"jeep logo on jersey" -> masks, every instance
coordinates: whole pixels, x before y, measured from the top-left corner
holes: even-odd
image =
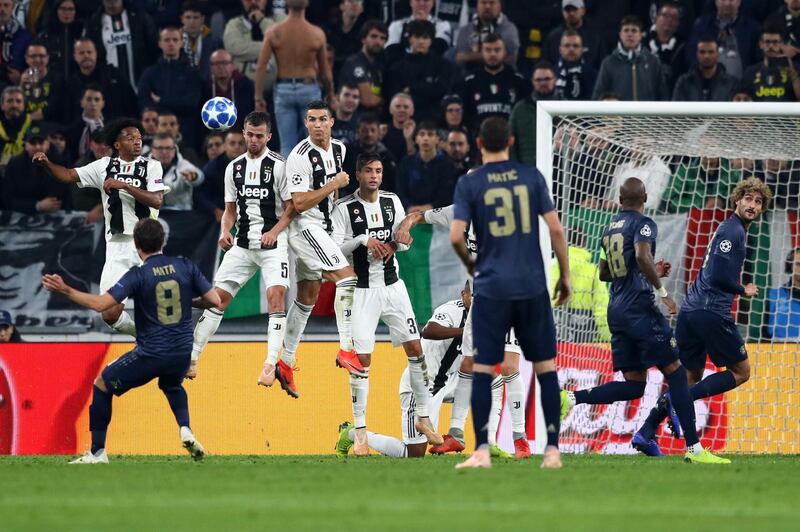
[[[142,182],[139,178],[131,176],[121,176],[117,175],[116,179],[129,185],[136,188],[142,188]]]
[[[255,198],[263,200],[269,197],[269,189],[264,187],[256,186],[245,186],[240,189],[239,193],[242,197],[249,198]]]
[[[375,239],[383,241],[389,241],[391,234],[391,229],[381,229],[379,230],[372,230],[368,231],[368,236]]]

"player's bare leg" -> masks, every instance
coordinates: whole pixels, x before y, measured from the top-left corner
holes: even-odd
[[[206,308],[197,323],[194,330],[194,337],[190,365],[186,375],[186,379],[193,379],[197,377],[198,371],[197,367],[200,356],[205,348],[210,339],[216,332],[221,322],[225,310],[232,300],[234,296],[222,288],[215,287],[214,290],[220,298],[221,303],[218,307],[210,308]]]
[[[444,441],[442,435],[437,432],[430,419],[428,408],[430,397],[429,382],[425,360],[420,340],[411,340],[402,344],[408,359],[409,369],[409,379],[416,406],[415,412],[418,419],[415,424],[416,430],[425,435],[430,445],[441,445]]]
[[[109,327],[120,333],[136,336],[136,329],[135,324],[130,314],[124,312],[124,304],[119,304],[105,311],[101,314],[103,320]]]
[[[256,383],[263,386],[271,387],[275,380],[276,376],[276,367],[280,350],[283,344],[286,331],[286,323],[287,319],[285,309],[285,287],[281,285],[274,285],[267,288],[268,311],[269,315],[268,330],[268,353],[261,373]]]

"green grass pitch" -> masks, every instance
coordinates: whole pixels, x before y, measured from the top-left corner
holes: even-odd
[[[135,530],[335,530],[342,532],[361,530],[437,531],[442,530],[666,530],[673,531],[718,530],[800,530],[800,456],[734,456],[731,466],[700,466],[681,463],[680,458],[650,459],[640,456],[565,456],[563,470],[540,470],[538,457],[523,461],[495,461],[492,470],[455,471],[453,467],[462,457],[427,457],[421,460],[394,460],[377,456],[339,460],[332,456],[260,457],[210,457],[198,464],[185,457],[113,457],[109,466],[67,466],[67,457],[0,457],[0,531]]]

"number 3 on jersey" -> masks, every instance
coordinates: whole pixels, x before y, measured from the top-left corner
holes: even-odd
[[[494,206],[496,219],[491,221],[488,226],[490,234],[495,237],[504,237],[512,235],[517,231],[514,201],[514,195],[519,199],[519,215],[522,233],[531,233],[530,207],[528,190],[525,185],[517,185],[513,187],[513,191],[503,187],[489,188],[484,195],[484,203],[488,206]]]
[[[603,247],[605,248],[608,259],[609,270],[614,278],[624,277],[628,274],[623,252],[624,246],[624,237],[622,233],[616,233],[609,236],[603,236]]]

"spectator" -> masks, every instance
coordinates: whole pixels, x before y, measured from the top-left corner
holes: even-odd
[[[463,100],[458,94],[451,94],[445,96],[442,100],[441,106],[440,125],[440,138],[446,139],[448,131],[465,127],[464,116],[465,108]]]
[[[0,0],[0,84],[11,85],[16,85],[20,82],[22,71],[25,67],[24,55],[28,45],[32,41],[32,36],[13,15],[15,6],[15,0]]]
[[[510,154],[513,160],[532,165],[536,165],[536,128],[531,126],[536,123],[536,102],[540,100],[548,100],[561,99],[556,89],[556,75],[552,66],[541,60],[532,74],[533,91],[530,96],[518,102],[513,108],[509,122],[515,141],[510,150]]]
[[[348,147],[347,156],[344,162],[343,170],[350,175],[355,175],[357,158],[362,154],[377,154],[381,159],[383,166],[383,177],[381,190],[396,192],[396,175],[397,169],[396,160],[389,150],[380,140],[380,121],[377,115],[367,112],[360,115],[358,121],[356,142]],[[358,187],[358,180],[351,180],[347,186],[340,189],[339,196],[342,197],[355,191]]]
[[[594,68],[598,67],[603,57],[604,46],[600,34],[587,23],[585,18],[586,10],[583,0],[564,0],[561,2],[563,23],[551,31],[544,40],[543,51],[543,58],[555,65],[559,62],[562,37],[565,31],[570,30],[577,32],[581,39],[583,60]]]
[[[391,120],[383,137],[383,142],[392,154],[396,161],[400,161],[408,155],[413,155],[416,150],[415,145],[413,140],[416,124],[413,119],[415,110],[413,101],[409,95],[405,93],[398,93],[392,98],[389,109]]]
[[[15,326],[9,312],[4,310],[0,310],[0,343],[17,343],[23,341],[19,332]]]
[[[180,19],[182,26],[183,52],[191,66],[198,68],[203,79],[209,79],[209,63],[211,54],[215,51],[223,48],[222,40],[212,34],[205,24],[205,16],[202,3],[197,0],[186,0],[180,8]]]
[[[410,52],[403,55],[401,59],[390,65],[387,74],[387,92],[392,95],[402,92],[408,93],[413,99],[417,117],[421,120],[435,120],[441,98],[452,90],[456,72],[452,64],[431,51],[435,26],[429,22],[422,20],[413,20],[404,26],[409,36]]]
[[[641,23],[636,17],[627,16],[621,20],[617,49],[603,60],[593,94],[595,101],[602,94],[608,92],[616,92],[622,100],[650,101],[668,99],[662,67],[660,61],[641,45],[642,38]]]
[[[345,60],[352,55],[357,53],[362,46],[361,32],[367,18],[362,0],[340,0],[339,9],[335,18],[326,29],[327,39],[336,51],[336,55],[332,64],[333,72],[340,72]]]
[[[357,131],[357,116],[356,112],[359,106],[360,98],[360,93],[358,87],[347,85],[342,85],[337,96],[337,102],[335,114],[335,119],[332,128],[332,137],[340,140],[349,146],[355,143]]]
[[[403,56],[403,52],[411,54],[410,43],[409,23],[416,21],[428,22],[434,26],[430,49],[432,53],[438,56],[443,55],[452,44],[452,29],[450,24],[433,16],[434,0],[408,0],[411,11],[410,16],[393,21],[388,28],[388,37],[386,42],[387,64],[391,65],[396,60]]]
[[[508,120],[515,104],[529,96],[531,92],[531,85],[529,81],[516,72],[514,68],[506,63],[506,55],[505,44],[497,34],[485,36],[481,46],[482,61],[483,67],[466,77],[459,92],[464,103],[464,123],[471,131],[476,132],[480,124],[487,118],[497,116]]]
[[[781,287],[769,289],[768,294],[769,309],[767,321],[767,330],[770,337],[777,340],[796,342],[800,341],[800,248],[796,248],[789,253],[786,260],[785,272],[790,275],[789,281]]]
[[[208,162],[202,169],[206,179],[194,191],[194,203],[197,209],[215,217],[216,221],[220,221],[225,208],[224,195],[225,186],[224,181],[225,169],[230,162],[244,153],[246,149],[244,138],[241,131],[229,130],[225,135],[225,140],[223,146],[223,153]]]
[[[140,107],[154,106],[160,110],[168,110],[175,113],[182,125],[183,142],[191,146],[198,144],[198,124],[202,93],[202,79],[197,69],[191,66],[187,60],[181,57],[181,29],[167,26],[160,31],[159,47],[162,51],[162,56],[155,65],[148,67],[142,75],[138,85],[138,94]]]
[[[518,30],[514,23],[502,13],[502,0],[476,0],[476,13],[470,23],[460,29],[456,38],[455,49],[456,54],[455,59],[457,64],[477,69],[481,67],[484,60],[480,47],[489,35],[499,35],[503,42],[507,51],[506,60],[510,65],[516,65],[520,42]]]
[[[662,199],[661,209],[671,214],[678,213],[685,213],[694,208],[701,209],[726,208],[725,198],[729,198],[734,186],[743,178],[742,170],[735,167],[729,159],[721,159],[717,157],[692,158],[678,165],[671,179]]]
[[[145,107],[142,111],[140,118],[144,131],[142,138],[144,152],[148,152],[152,143],[152,140],[157,132],[158,126],[158,111],[153,107]]]
[[[265,14],[267,0],[241,0],[242,10],[240,15],[229,20],[226,24],[223,37],[224,47],[231,55],[236,69],[255,82],[255,68],[265,34],[268,28],[276,22]],[[275,80],[276,68],[274,59],[268,64],[265,91],[271,91]]]
[[[224,153],[224,145],[225,133],[216,131],[213,131],[208,134],[203,141],[202,148],[202,153],[204,164],[214,159],[223,153]]]
[[[66,128],[59,124],[53,124],[48,128],[47,139],[54,153],[57,154],[58,158],[66,163],[72,163],[75,159],[70,153],[67,148],[67,141],[66,137],[68,132]]]
[[[759,45],[764,57],[759,62],[748,67],[744,72],[741,80],[743,85],[747,86],[755,101],[797,101],[800,96],[800,76],[793,61],[784,54],[784,41],[780,28],[765,28],[761,35]]]
[[[659,14],[660,8],[667,4],[671,4],[677,7],[679,11],[680,19],[676,33],[679,39],[685,43],[688,38],[700,10],[705,8],[702,4],[710,3],[710,0],[636,0],[631,7],[631,14],[635,15],[645,22],[645,26],[655,24],[657,18]]]
[[[386,26],[382,22],[375,20],[368,20],[363,26],[361,32],[361,50],[347,58],[342,67],[339,77],[339,83],[357,86],[360,92],[360,105],[362,109],[379,112],[383,109],[385,95],[384,86],[384,72],[385,68],[383,51],[387,36]]]
[[[80,211],[86,211],[87,213],[84,223],[88,225],[103,221],[104,216],[100,190],[92,187],[81,187],[71,187],[71,202],[73,210]],[[75,167],[80,167],[95,161],[111,154],[111,149],[106,145],[105,132],[102,130],[93,132],[90,139],[90,150],[81,158],[75,162]]]
[[[678,5],[672,2],[665,2],[658,11],[655,22],[652,26],[644,41],[646,46],[661,62],[668,87],[671,92],[677,79],[686,71],[685,50],[684,52],[685,42],[676,35],[680,24],[681,12]]]
[[[179,14],[181,13],[180,8],[182,4],[183,0],[128,0],[130,7],[136,11],[148,13],[153,22],[157,28],[162,28],[168,26],[178,26],[180,22]]]
[[[82,158],[86,153],[90,151],[90,141],[93,132],[102,131],[104,124],[103,110],[105,105],[105,99],[99,86],[93,85],[87,85],[81,98],[82,116],[68,128],[69,146],[69,152],[74,159]]]
[[[11,210],[27,214],[50,213],[69,208],[71,195],[69,185],[55,180],[45,168],[32,162],[33,155],[38,152],[47,152],[50,148],[46,133],[38,126],[34,126],[29,130],[25,140],[23,153],[10,158],[2,180],[3,198],[3,203],[5,207]]]
[[[24,152],[24,139],[32,125],[32,120],[30,116],[24,113],[24,97],[21,87],[7,86],[0,95],[0,110],[2,114],[0,118],[0,171],[5,168],[11,158]]]
[[[470,145],[467,130],[464,128],[450,130],[447,134],[444,151],[456,169],[458,176],[463,175],[475,165],[475,158]]]
[[[237,109],[237,119],[235,128],[240,129],[244,119],[254,108],[255,90],[253,81],[245,76],[235,68],[231,55],[226,49],[219,49],[212,53],[210,59],[210,79],[205,86],[204,100],[214,97],[224,97],[233,101]]]
[[[76,7],[75,0],[56,0],[54,8],[55,16],[50,16],[38,39],[44,44],[50,55],[50,69],[60,79],[65,81],[70,78],[75,69],[75,64],[73,60],[73,49],[75,40],[81,35],[82,25],[76,18]]]
[[[187,161],[177,151],[175,141],[173,137],[165,133],[158,133],[153,140],[152,151],[152,157],[161,163],[164,184],[170,188],[170,193],[165,195],[161,210],[192,211],[192,201],[193,189],[202,183],[204,179],[204,175],[198,167]]]
[[[753,97],[750,90],[740,84],[734,89],[731,101],[736,102],[753,102]]]
[[[716,40],[712,37],[707,37],[700,40],[697,45],[697,64],[679,78],[676,83],[672,99],[676,101],[729,101],[738,81],[726,72],[724,66],[719,61],[719,50]]]
[[[102,0],[102,7],[87,21],[84,31],[84,36],[92,40],[100,57],[101,64],[108,63],[119,69],[119,77],[135,91],[138,80],[146,68],[155,62],[158,55],[156,27],[147,13],[126,9],[122,0]]]
[[[22,73],[20,85],[23,89],[26,105],[26,112],[31,115],[33,120],[45,120],[59,122],[63,120],[62,111],[62,106],[64,91],[63,79],[52,73],[49,69],[49,57],[48,50],[41,41],[33,41],[26,50],[25,58],[28,68]]]
[[[405,157],[401,162],[398,170],[397,185],[397,194],[408,212],[422,211],[446,206],[452,203],[455,184],[458,176],[457,170],[446,154],[438,149],[439,140],[438,131],[434,122],[424,121],[418,127],[415,133],[415,142],[418,148],[418,153]]]
[[[788,45],[795,48],[795,50],[800,50],[800,0],[784,0],[784,6],[782,6],[768,18],[765,24],[766,27],[782,27],[782,34],[786,37]]]
[[[744,68],[756,62],[757,58],[757,45],[759,28],[757,22],[739,12],[741,0],[715,0],[716,12],[705,15],[697,19],[686,47],[686,56],[688,64],[693,64],[696,56],[697,44],[701,38],[710,35],[716,36],[722,63],[728,73],[738,79],[741,78]]]
[[[584,48],[582,43],[580,34],[574,30],[567,29],[562,34],[559,49],[559,58],[555,68],[556,76],[556,90],[559,95],[559,99],[576,100],[590,100],[597,76],[597,71],[592,65],[587,63],[582,56]]]
[[[132,87],[122,76],[115,66],[102,62],[98,64],[98,57],[96,45],[92,40],[85,38],[77,39],[74,45],[73,56],[78,68],[72,75],[67,84],[67,99],[64,119],[68,124],[80,117],[82,112],[80,103],[85,87],[91,83],[101,88],[106,100],[104,113],[107,119],[112,120],[116,118],[136,116],[138,112],[138,107],[136,95]]]
[[[774,197],[774,205],[776,209],[789,209],[797,212],[800,199],[800,170],[794,167],[794,161],[790,161],[778,159],[764,159],[756,162],[755,170],[756,176],[760,178],[770,189],[773,193]]]
[[[171,136],[176,142],[179,154],[196,166],[199,166],[200,159],[193,146],[185,142],[182,132],[182,126],[180,121],[176,114],[172,112],[166,111],[159,114],[156,133],[166,133]]]

